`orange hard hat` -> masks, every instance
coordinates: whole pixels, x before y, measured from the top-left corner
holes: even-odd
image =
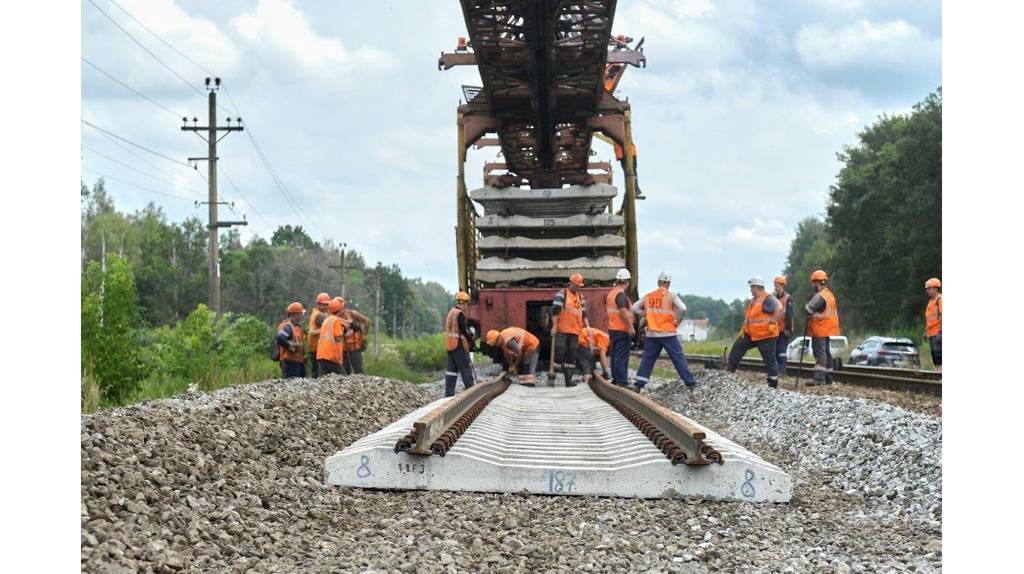
[[[499,331],[491,329],[486,335],[486,343],[491,346],[494,346],[499,336]]]
[[[813,281],[827,281],[828,277],[827,273],[821,269],[814,271],[811,275],[810,279],[813,283]]]
[[[776,276],[774,279],[774,283],[781,284],[785,287],[787,285],[787,281],[785,276],[779,275],[781,276]]]
[[[341,298],[337,298],[329,301],[328,306],[328,310],[330,313],[334,313],[342,309],[343,305],[339,299]]]
[[[578,273],[574,273],[576,274],[571,275],[569,279],[571,283],[581,287],[584,285],[584,279],[582,275]]]
[[[326,293],[321,293],[317,296],[316,301],[317,304],[321,304],[328,303],[330,300],[330,296]]]
[[[927,280],[925,284],[925,288],[941,288],[941,281],[937,278],[934,277]]]
[[[334,301],[338,301],[340,306],[339,308],[345,308],[346,304],[346,303],[345,299],[339,296],[333,299]]]
[[[466,302],[470,301],[470,297],[469,294],[463,291],[459,291],[456,295],[455,299],[456,299],[457,302]]]
[[[291,314],[294,313],[304,313],[305,311],[301,303],[297,302],[292,302],[287,308],[287,313]]]

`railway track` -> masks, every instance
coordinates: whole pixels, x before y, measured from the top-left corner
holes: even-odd
[[[833,379],[840,383],[899,391],[923,393],[941,396],[942,392],[941,372],[865,366],[843,365],[841,369],[833,371]],[[687,354],[687,361],[701,363],[706,366],[723,366],[723,356]],[[810,379],[813,373],[813,364],[806,363],[802,364],[790,363],[787,367],[789,374]],[[739,370],[764,372],[764,365],[760,359],[742,359],[738,366]]]

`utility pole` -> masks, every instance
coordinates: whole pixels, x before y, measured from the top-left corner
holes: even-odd
[[[341,296],[344,300],[346,296],[346,278],[345,255],[345,249],[347,246],[347,242],[342,244],[340,259],[340,265],[329,265],[328,267],[332,269],[340,269],[341,273]]]
[[[220,222],[218,218],[217,183],[217,142],[232,131],[242,131],[241,118],[237,118],[238,125],[231,125],[232,118],[227,118],[227,126],[217,126],[216,113],[216,96],[220,83],[220,78],[214,78],[212,87],[210,78],[205,78],[205,85],[209,92],[208,113],[208,126],[197,126],[198,118],[192,118],[192,126],[188,125],[187,118],[183,118],[182,131],[193,131],[208,143],[208,155],[204,157],[187,158],[191,161],[196,162],[204,160],[208,161],[208,177],[209,193],[207,202],[202,202],[208,204],[209,256],[209,306],[211,310],[220,314],[219,240],[219,228],[248,224],[244,221],[230,221]],[[201,134],[202,130],[207,132],[205,139]],[[226,132],[223,136],[217,136],[220,131]]]
[[[375,311],[374,334],[374,356],[379,356],[379,328],[381,320],[380,315],[380,265],[378,261],[378,266],[376,270],[375,277],[376,288],[375,291]]]

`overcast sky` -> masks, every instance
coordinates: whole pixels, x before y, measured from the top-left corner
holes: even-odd
[[[620,0],[613,31],[646,38],[647,69],[629,69],[620,85],[620,96],[630,99],[639,154],[639,182],[648,199],[638,204],[641,289],[652,286],[659,270],[671,271],[675,290],[730,299],[747,295],[745,280],[753,275],[773,276],[781,271],[796,222],[824,211],[827,190],[839,168],[835,154],[880,114],[904,112],[941,84],[941,18],[939,1],[843,0],[794,1]],[[221,104],[242,116],[249,133],[231,133],[220,143],[221,164],[248,202],[221,177],[221,191],[250,222],[242,237],[268,236],[277,225],[301,223],[318,241],[329,237],[363,252],[369,262],[398,263],[404,272],[456,288],[454,243],[455,113],[463,84],[480,85],[474,68],[436,71],[436,58],[466,32],[457,0],[306,2],[283,0],[116,0],[118,4],[181,52],[221,77],[235,105],[221,91]],[[208,74],[161,43],[108,0],[92,0],[196,89],[186,86],[85,0],[82,4],[82,57],[169,109],[164,111],[82,62],[82,119],[173,158],[205,155],[205,143],[180,129],[180,116],[207,118],[201,80]],[[174,222],[198,214],[191,201],[205,198],[205,182],[191,170],[138,150],[128,151],[83,124],[82,175],[89,184],[103,173],[120,209],[133,210],[155,200]],[[300,207],[301,218],[287,205],[248,137],[253,136]],[[494,148],[470,152],[468,187],[479,187],[482,162],[494,157]],[[597,142],[598,159],[613,159],[610,147]]]

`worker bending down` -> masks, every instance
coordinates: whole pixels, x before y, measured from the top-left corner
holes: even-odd
[[[344,299],[340,298],[342,308],[342,318],[348,321],[350,326],[345,332],[343,369],[346,374],[363,374],[362,354],[366,347],[365,334],[369,332],[370,320],[359,312],[348,307]]]
[[[574,368],[577,358],[578,337],[586,322],[586,301],[579,292],[585,283],[582,274],[577,273],[570,276],[568,287],[557,292],[554,297],[551,311],[553,316],[553,323],[551,333],[552,342],[554,346],[555,363],[559,365],[563,374],[566,388],[577,385],[573,380]],[[554,369],[554,363],[551,368],[552,373]],[[554,384],[552,379],[549,384]]]
[[[299,302],[293,302],[287,308],[288,318],[279,324],[275,338],[281,370],[283,378],[306,377],[303,333],[300,326],[300,322],[305,310]]]
[[[321,325],[317,349],[317,368],[320,377],[329,374],[342,374],[344,358],[344,335],[349,326],[349,321],[342,316],[342,301],[339,297],[331,300],[328,305],[328,314]]]
[[[925,335],[929,343],[932,360],[936,370],[942,372],[942,308],[941,281],[937,278],[931,278],[925,284],[926,291],[929,297],[929,301],[925,313],[926,330]]]
[[[770,388],[776,388],[778,384],[777,340],[780,330],[779,326],[785,319],[785,309],[776,297],[765,289],[764,280],[757,276],[747,281],[752,297],[746,304],[744,323],[738,336],[731,348],[728,358],[728,370],[734,373],[740,361],[748,350],[755,347],[759,350],[767,373],[767,383]]]
[[[498,349],[505,357],[508,367],[509,374],[520,375],[519,381],[523,385],[529,387],[535,387],[535,376],[539,355],[540,342],[538,338],[524,329],[517,327],[509,327],[500,331],[490,330],[485,337],[488,346]]]
[[[677,326],[687,308],[680,297],[668,289],[671,282],[671,276],[666,272],[661,272],[658,278],[658,288],[644,296],[632,306],[635,314],[646,316],[646,333],[644,349],[636,377],[635,390],[639,393],[648,382],[655,363],[663,349],[667,352],[680,378],[690,390],[697,386],[697,381],[688,368],[682,345],[677,336]]]
[[[469,354],[472,344],[473,335],[469,330],[465,314],[470,298],[467,293],[461,291],[456,294],[456,304],[449,310],[445,322],[447,361],[445,376],[445,397],[454,396],[458,376],[461,375],[464,388],[469,389],[475,382]]]
[[[608,352],[610,345],[610,339],[609,334],[596,328],[586,327],[580,333],[578,340],[578,359],[583,375],[583,384],[588,383],[595,374],[595,365],[600,363],[603,375],[597,375],[607,382],[610,372]]]
[[[810,280],[815,293],[805,306],[805,311],[810,315],[807,326],[811,340],[812,351],[815,359],[815,365],[813,378],[809,385],[832,384],[833,359],[831,355],[830,337],[841,335],[837,302],[835,296],[827,286],[828,277],[825,271],[817,270],[812,273]]]

